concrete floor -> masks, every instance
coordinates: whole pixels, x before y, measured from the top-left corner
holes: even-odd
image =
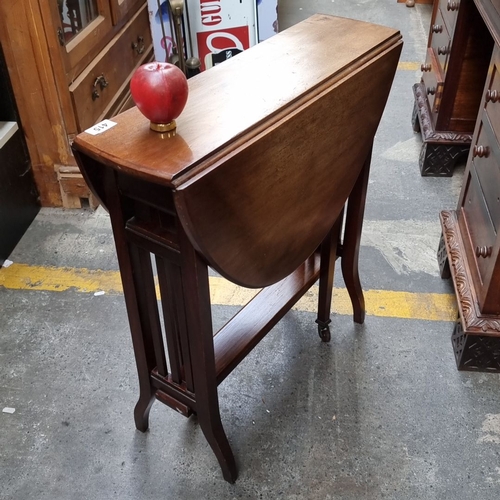
[[[194,417],[188,420],[156,402],[151,412],[150,429],[145,435],[135,430],[132,412],[139,393],[123,297],[109,292],[101,296],[70,289],[64,292],[0,288],[0,406],[15,408],[15,414],[0,413],[0,499],[167,499],[437,499],[464,500],[500,498],[500,418],[499,375],[457,372],[450,340],[453,322],[368,316],[363,326],[355,325],[348,315],[334,315],[331,344],[322,344],[317,336],[314,313],[292,310],[219,388],[222,419],[240,470],[236,485],[226,483]],[[439,279],[435,254],[439,237],[438,212],[455,206],[460,188],[462,168],[450,179],[421,178],[418,166],[420,139],[411,130],[412,84],[420,79],[419,71],[400,69],[397,74],[375,144],[360,265],[364,289],[450,295],[452,283]],[[100,208],[96,212],[43,209],[11,256],[13,262],[32,266],[84,268],[116,272],[117,266],[107,214]],[[431,8],[420,4],[411,10],[393,0],[281,0],[280,19],[282,29],[318,11],[389,25],[400,29],[404,37],[403,62],[423,62]],[[235,305],[213,307],[216,329],[234,313]]]

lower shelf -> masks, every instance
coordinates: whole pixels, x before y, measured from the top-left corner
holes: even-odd
[[[279,321],[316,281],[319,277],[320,263],[320,254],[314,254],[303,263],[295,272],[274,285],[265,288],[258,294],[215,335],[214,342],[217,382],[220,383],[245,357]]]

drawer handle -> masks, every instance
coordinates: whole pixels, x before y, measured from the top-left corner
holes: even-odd
[[[437,24],[432,26],[432,32],[435,33],[442,33],[443,29],[443,26]]]
[[[448,0],[447,5],[447,10],[450,11],[454,11],[458,10],[460,2]]]
[[[490,245],[489,247],[485,246],[477,246],[475,250],[476,255],[479,259],[479,257],[487,258],[491,256],[492,252],[492,248]]]
[[[491,89],[487,90],[485,98],[487,104],[489,102],[495,103],[499,101],[500,99],[500,95],[498,91],[496,90],[489,90]]]
[[[431,71],[432,67],[430,63],[425,63],[427,64],[421,64],[421,71],[423,72],[427,72]]]
[[[431,87],[427,88],[427,94],[430,95],[434,95],[436,92],[436,88],[434,87]]]
[[[100,97],[100,95],[97,89],[98,85],[100,87],[101,91],[109,85],[109,83],[106,79],[102,73],[100,76],[95,79],[93,87],[92,96],[92,100],[95,101],[96,99]]]
[[[144,53],[145,49],[144,38],[143,36],[138,36],[137,38],[137,42],[132,42],[132,49],[136,51],[139,55]]]
[[[488,146],[476,145],[473,148],[473,157],[477,157],[481,158],[485,157],[486,159],[489,155],[490,150]]]
[[[446,55],[448,52],[448,47],[446,46],[442,46],[444,47],[438,47],[438,55]]]

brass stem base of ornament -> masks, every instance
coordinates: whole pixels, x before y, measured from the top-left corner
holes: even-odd
[[[176,123],[175,120],[173,120],[167,124],[150,122],[150,126],[151,130],[162,133],[175,131],[176,127]]]

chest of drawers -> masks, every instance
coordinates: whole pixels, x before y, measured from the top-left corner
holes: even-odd
[[[434,5],[429,34],[426,59],[422,66],[422,79],[413,88],[415,102],[412,120],[414,131],[421,132],[423,144],[419,161],[421,176],[451,176],[455,165],[469,150],[482,92],[493,45],[484,21],[475,6],[473,0],[438,0]]]
[[[458,369],[500,372],[500,234],[500,146],[500,46],[496,44],[493,53],[480,103],[480,108],[470,150],[460,199],[456,210],[440,212],[443,235],[439,253],[442,276],[452,275],[459,308],[459,316],[452,338]]]

